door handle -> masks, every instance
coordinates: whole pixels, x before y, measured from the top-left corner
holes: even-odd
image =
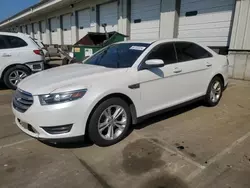
[[[207,62],[206,65],[207,67],[211,67],[213,65],[211,63]]]
[[[3,54],[2,57],[11,57],[11,54]]]
[[[178,68],[175,68],[174,73],[178,73],[182,72],[182,70]]]

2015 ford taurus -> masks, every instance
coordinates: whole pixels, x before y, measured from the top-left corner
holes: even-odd
[[[218,104],[221,98],[223,90],[228,82],[228,62],[226,57],[217,54],[210,49],[197,43],[179,40],[162,40],[151,42],[131,42],[131,41],[114,44],[103,49],[87,59],[81,64],[75,64],[52,69],[35,74],[25,79],[19,84],[13,99],[12,106],[17,125],[22,131],[35,138],[43,140],[56,140],[60,139],[64,140],[86,135],[96,144],[100,146],[108,146],[116,143],[124,138],[131,124],[136,124],[139,120],[147,115],[202,97],[208,106],[214,106]]]

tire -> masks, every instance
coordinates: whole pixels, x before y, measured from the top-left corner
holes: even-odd
[[[208,87],[207,92],[205,98],[205,102],[206,106],[212,107],[217,105],[219,102],[222,96],[224,86],[223,88],[223,82],[220,77],[217,76],[213,78]]]
[[[7,70],[4,74],[3,76],[3,80],[6,86],[11,89],[15,90],[17,88],[17,84],[23,79],[31,74],[31,72],[29,68],[25,66],[19,65],[12,67]],[[17,79],[17,80],[16,84],[12,83],[16,81],[13,81],[14,78],[12,77],[17,74],[20,76]],[[11,82],[11,77],[13,78]],[[22,77],[22,73],[24,73],[23,75]]]
[[[87,131],[89,139],[95,144],[102,147],[113,145],[119,142],[120,141],[127,135],[129,127],[131,123],[131,115],[129,107],[127,103],[123,100],[119,98],[111,98],[106,100],[99,105],[97,107],[90,118]],[[115,113],[119,108],[121,113],[116,119],[115,117]],[[115,125],[119,125],[119,129],[117,126]],[[112,128],[113,130],[113,135],[112,132]],[[119,122],[119,124],[116,123]]]

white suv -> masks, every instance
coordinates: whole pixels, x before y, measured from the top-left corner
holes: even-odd
[[[149,115],[190,101],[196,99],[203,99],[209,107],[217,105],[222,95],[223,90],[228,82],[228,63],[226,57],[217,54],[210,49],[192,42],[177,40],[163,40],[152,42],[126,42],[114,44],[103,49],[87,59],[81,64],[74,64],[52,69],[35,74],[27,78],[20,83],[13,99],[12,108],[16,119],[16,123],[21,130],[33,137],[42,140],[47,140],[51,141],[64,140],[86,135],[96,144],[100,146],[107,146],[116,143],[122,139],[126,134],[130,125],[136,123]]]
[[[31,73],[36,72],[43,70],[44,57],[43,52],[38,45],[30,36],[20,33],[14,33],[0,32],[0,77],[2,81],[6,84],[6,86],[12,89],[16,89],[17,84],[23,79],[31,74]]]

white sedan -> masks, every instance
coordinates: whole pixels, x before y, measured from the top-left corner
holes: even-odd
[[[31,136],[40,140],[55,141],[65,141],[81,137],[87,135],[96,144],[100,146],[108,146],[116,143],[125,137],[130,125],[135,124],[149,115],[187,103],[196,99],[202,99],[209,106],[213,106],[217,105],[221,98],[223,90],[228,82],[228,62],[226,57],[217,54],[210,49],[197,43],[179,40],[162,40],[151,42],[124,42],[111,45],[101,50],[84,61],[83,64],[74,64],[44,71],[31,76],[23,80],[19,85],[12,102],[13,112],[16,118],[16,124],[21,130]]]

